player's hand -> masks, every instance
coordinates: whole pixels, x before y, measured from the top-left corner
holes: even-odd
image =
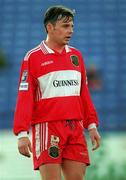
[[[89,132],[92,144],[93,148],[92,146],[92,150],[95,150],[99,148],[100,144],[101,137],[100,136],[96,128],[93,128],[89,130]]]
[[[30,158],[31,154],[30,156],[30,151],[32,154],[32,148],[31,143],[28,137],[22,137],[18,139],[18,149],[20,153],[21,154],[25,156]]]

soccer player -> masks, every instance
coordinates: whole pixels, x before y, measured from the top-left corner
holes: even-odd
[[[33,154],[34,169],[39,170],[43,180],[61,180],[61,172],[62,170],[65,180],[82,180],[85,174],[86,166],[90,164],[89,157],[84,132],[84,128],[88,128],[94,151],[96,149],[100,146],[100,136],[97,130],[98,122],[97,112],[96,111],[90,96],[87,85],[86,74],[83,57],[79,50],[68,45],[68,44],[73,32],[74,20],[74,12],[69,8],[62,6],[54,6],[47,9],[44,18],[44,24],[47,34],[47,38],[41,42],[38,46],[27,53],[23,60],[21,70],[17,102],[14,119],[14,132],[18,137],[18,148],[20,153],[26,157],[30,157],[30,152],[34,153]],[[28,136],[30,125],[32,128],[32,146]]]

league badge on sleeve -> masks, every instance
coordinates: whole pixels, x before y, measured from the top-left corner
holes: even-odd
[[[26,70],[24,70],[22,74],[21,81],[19,88],[20,91],[27,91],[28,89],[28,81],[27,83],[28,71]]]
[[[24,70],[22,74],[21,82],[22,80],[22,82],[26,82],[28,75],[28,71],[26,70]]]
[[[79,66],[79,60],[78,56],[74,55],[71,55],[70,57],[73,65],[75,66]]]

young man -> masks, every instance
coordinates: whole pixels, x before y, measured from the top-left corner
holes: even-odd
[[[14,132],[18,137],[18,148],[20,153],[25,156],[30,157],[30,152],[33,152],[34,169],[39,169],[43,180],[61,180],[61,169],[66,180],[82,180],[85,174],[86,166],[90,164],[86,142],[83,132],[84,128],[88,128],[93,146],[93,150],[97,149],[100,144],[100,136],[97,130],[98,122],[97,114],[89,94],[87,85],[85,69],[83,59],[81,54],[77,49],[68,46],[68,44],[73,32],[73,28],[74,14],[72,10],[62,6],[56,6],[48,8],[44,17],[44,23],[47,34],[46,40],[41,42],[37,47],[28,52],[24,58],[21,69],[18,97],[14,120]],[[30,124],[32,127],[32,141],[33,143],[32,148],[28,135]]]

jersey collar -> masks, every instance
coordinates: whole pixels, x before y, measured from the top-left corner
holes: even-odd
[[[55,51],[54,51],[47,46],[44,41],[45,40],[43,40],[40,45],[40,47],[43,53],[46,54],[55,54]],[[71,50],[68,45],[65,45],[65,49],[66,53],[71,52]]]

